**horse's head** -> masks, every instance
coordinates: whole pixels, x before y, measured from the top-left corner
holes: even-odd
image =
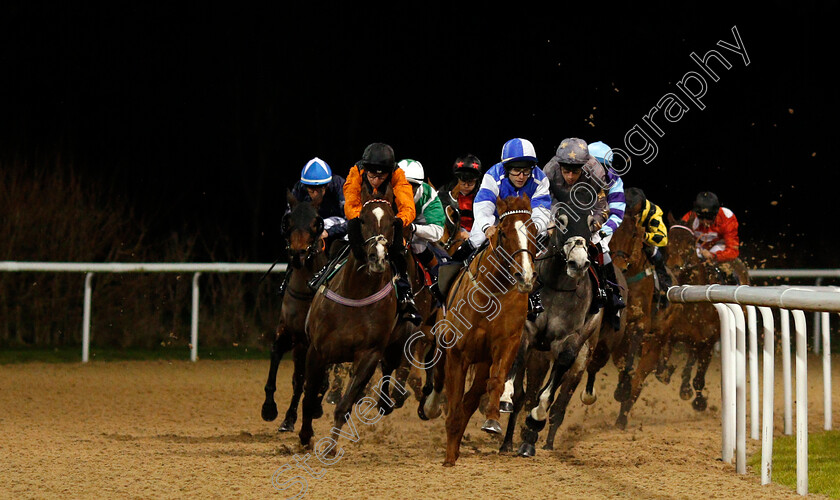
[[[624,219],[619,227],[614,233],[613,237],[610,242],[610,251],[613,261],[619,269],[625,272],[634,264],[644,260],[643,250],[645,230],[638,222],[639,214],[629,214],[625,213]]]
[[[291,211],[282,217],[281,230],[286,241],[290,265],[294,268],[300,268],[305,264],[306,260],[311,258],[323,249],[323,241],[320,237],[324,228],[324,222],[315,209],[309,202],[297,200],[291,192],[287,190],[287,198]]]
[[[367,267],[372,272],[380,273],[388,269],[388,257],[387,252],[393,241],[395,215],[393,209],[394,196],[390,185],[388,183],[384,195],[374,195],[369,191],[367,186],[363,185],[361,194],[362,208],[360,215],[362,237],[364,241],[364,252],[367,257]]]
[[[591,228],[593,221],[588,209],[581,208],[568,197],[564,197],[565,192],[560,193],[560,202],[553,209],[555,228],[553,246],[561,249],[562,256],[566,262],[566,272],[568,276],[576,280],[585,276],[590,266],[589,253],[589,242],[592,235]]]
[[[686,222],[676,220],[669,211],[667,218],[669,227],[668,236],[668,248],[666,266],[674,270],[677,274],[681,274],[685,270],[700,263],[696,253],[696,238],[692,229],[693,219]]]
[[[504,260],[510,263],[510,270],[519,291],[525,293],[531,292],[536,278],[534,262],[534,258],[536,251],[536,228],[531,218],[531,206],[530,199],[526,194],[521,197],[509,197],[497,200],[497,209],[499,216],[498,230],[492,242],[499,252],[504,252],[506,256]]]

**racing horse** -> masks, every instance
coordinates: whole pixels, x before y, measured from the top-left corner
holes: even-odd
[[[559,425],[565,414],[565,410],[591,356],[591,345],[597,344],[604,309],[591,312],[593,293],[591,273],[591,219],[587,210],[582,209],[573,204],[565,203],[570,212],[554,216],[555,228],[550,237],[548,255],[538,262],[538,272],[542,285],[542,298],[545,310],[534,322],[528,321],[514,367],[506,384],[508,391],[513,390],[513,403],[504,439],[500,451],[512,451],[512,441],[517,417],[525,402],[523,379],[528,375],[528,386],[542,384],[547,371],[550,377],[539,391],[537,404],[526,418],[522,434],[523,441],[518,450],[519,456],[534,456],[538,434],[545,426],[549,409],[557,412],[553,419]],[[548,366],[533,370],[534,364],[530,363],[531,372],[526,371],[525,356],[534,350],[548,353]],[[559,388],[559,398],[554,399]]]
[[[307,201],[298,201],[291,192],[287,190],[287,200],[291,209],[282,219],[281,230],[286,241],[289,264],[293,269],[281,307],[280,318],[274,341],[272,345],[268,379],[265,386],[265,400],[260,414],[265,421],[274,421],[279,414],[274,398],[277,371],[282,356],[291,349],[293,353],[294,370],[292,378],[293,395],[283,421],[279,428],[280,433],[294,430],[298,406],[303,389],[303,382],[307,344],[304,328],[306,315],[314,295],[307,284],[317,270],[321,269],[326,262],[326,257],[321,236],[324,224],[316,209]]]
[[[619,369],[619,379],[614,394],[615,401],[624,402],[630,397],[633,369],[638,351],[645,336],[650,336],[653,329],[653,317],[657,312],[654,307],[655,274],[653,265],[649,262],[643,248],[645,229],[638,222],[638,215],[625,215],[624,221],[615,233],[611,243],[613,258],[618,268],[624,276],[628,287],[628,305],[625,310],[626,328],[625,333],[626,341],[616,356],[624,359],[613,360]]]
[[[705,376],[712,357],[714,345],[720,338],[717,312],[710,303],[672,304],[653,318],[651,334],[642,340],[638,354],[638,363],[632,374],[629,398],[622,402],[616,426],[623,429],[627,426],[629,412],[640,394],[646,377],[653,371],[667,364],[674,343],[683,343],[687,348],[688,361],[682,373],[680,396],[684,401],[693,398],[692,407],[699,412],[707,409],[707,399],[703,392],[705,388]],[[712,284],[720,281],[720,271],[718,267],[701,259],[696,252],[696,238],[689,222],[676,221],[669,213],[669,241],[666,265],[674,274],[675,282],[681,284]],[[748,284],[749,278],[743,263],[737,259],[732,265],[743,284]],[[691,375],[695,362],[698,365],[692,382]]]
[[[353,405],[362,398],[366,385],[380,363],[383,376],[374,390],[379,392],[378,410],[383,416],[393,411],[393,402],[390,398],[391,374],[400,363],[404,328],[400,328],[397,321],[397,301],[388,253],[405,246],[395,240],[393,194],[389,183],[383,196],[374,196],[364,184],[361,195],[362,206],[360,217],[363,243],[352,248],[346,261],[327,284],[320,287],[313,300],[306,320],[306,332],[310,341],[306,356],[306,363],[302,426],[299,434],[300,442],[305,446],[310,446],[313,434],[312,420],[316,415],[323,394],[320,390],[327,366],[339,363],[352,363],[352,376],[346,391],[336,404],[331,438],[336,441]]]
[[[461,442],[469,420],[478,407],[483,393],[488,392],[487,417],[481,429],[492,434],[501,434],[499,401],[508,374],[520,345],[528,307],[528,294],[532,291],[536,277],[534,263],[536,244],[536,229],[531,221],[531,204],[528,196],[497,199],[498,229],[468,261],[449,289],[445,307],[439,310],[433,332],[439,349],[433,371],[434,380],[432,392],[421,400],[418,412],[421,418],[434,418],[440,414],[440,398],[444,389],[447,397],[447,413],[446,424],[447,442],[444,466],[453,466],[459,457]],[[474,367],[473,383],[465,394],[466,373]]]

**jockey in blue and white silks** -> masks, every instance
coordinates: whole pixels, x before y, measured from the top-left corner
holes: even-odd
[[[503,151],[502,162],[496,164],[485,173],[480,187],[473,204],[474,221],[469,240],[473,248],[478,248],[485,240],[485,229],[497,223],[496,199],[527,194],[531,200],[532,218],[538,233],[544,233],[549,226],[551,205],[549,183],[544,173],[536,164],[536,154],[530,142],[524,139],[514,139],[507,142]],[[510,179],[508,170],[510,165],[523,160],[535,162],[531,174],[521,187],[517,187]],[[505,151],[509,154],[506,159]]]
[[[534,225],[538,236],[544,235],[549,225],[550,218],[551,201],[548,178],[537,165],[537,157],[532,143],[526,139],[516,138],[506,142],[502,149],[501,162],[492,167],[484,174],[481,186],[473,203],[474,220],[469,239],[462,244],[452,256],[453,260],[464,260],[487,240],[487,231],[498,223],[498,216],[496,205],[497,200],[512,196],[528,195],[531,202],[531,221]],[[529,296],[529,308],[528,319],[533,321],[539,313],[543,312],[539,291],[540,284]]]

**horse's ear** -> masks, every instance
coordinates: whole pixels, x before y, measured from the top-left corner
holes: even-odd
[[[675,225],[673,224],[677,224],[677,220],[674,217],[670,209],[667,213],[667,219],[669,227]]]
[[[293,210],[298,203],[299,202],[292,192],[292,191],[287,188],[286,193],[286,198],[289,205]]]
[[[561,233],[565,233],[568,226],[569,219],[568,215],[564,214],[560,214],[555,217],[555,226]]]
[[[372,198],[372,196],[367,183],[363,180],[362,183],[360,195],[360,200],[362,205],[368,201]]]
[[[496,202],[497,208],[497,212],[499,215],[503,214],[506,210],[507,206],[507,202],[503,198],[499,197]]]

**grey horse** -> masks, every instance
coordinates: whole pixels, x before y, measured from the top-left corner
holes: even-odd
[[[526,401],[522,383],[526,373],[526,356],[534,350],[548,353],[551,365],[549,378],[539,391],[538,401],[527,418],[522,433],[523,442],[517,453],[522,456],[534,456],[538,433],[543,429],[557,389],[561,387],[560,404],[564,413],[569,396],[577,385],[591,355],[590,345],[596,345],[603,314],[601,308],[590,315],[593,292],[590,271],[590,218],[587,211],[571,207],[572,213],[555,216],[555,229],[550,237],[550,244],[545,256],[538,264],[539,279],[542,284],[542,297],[545,310],[534,322],[526,321],[525,330],[517,357],[508,377],[503,401],[512,399],[511,411],[501,451],[512,451],[512,442],[517,416]],[[529,373],[529,385],[542,383],[542,378]],[[569,209],[571,204],[564,204]]]

